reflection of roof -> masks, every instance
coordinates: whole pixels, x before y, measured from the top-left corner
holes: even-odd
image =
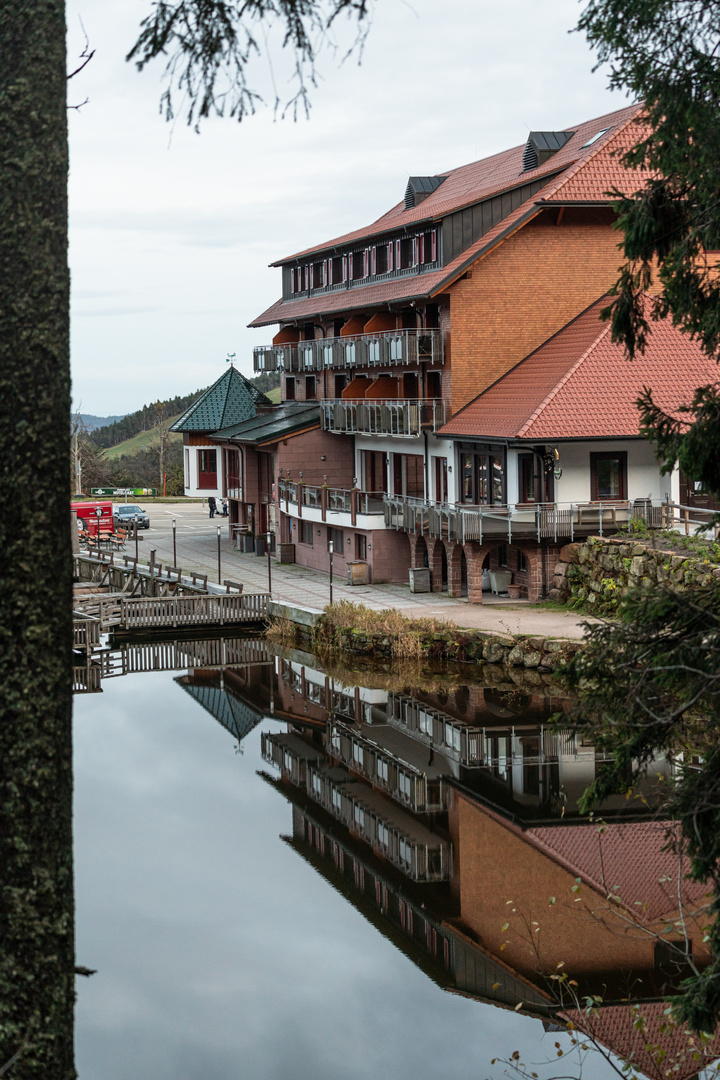
[[[493,226],[440,269],[295,299],[279,300],[249,325],[258,326],[307,317],[436,295],[451,283],[473,262],[538,213],[545,204],[608,204],[607,193],[615,188],[635,190],[644,183],[645,175],[641,170],[630,173],[622,167],[619,154],[639,140],[644,132],[633,122],[642,109],[638,104],[573,127],[574,135],[538,169],[522,171],[524,145],[448,172],[443,183],[416,207],[407,211],[403,200],[370,225],[281,260],[275,266],[309,255],[352,245],[382,233],[392,233],[416,222],[431,221],[505,193],[500,221],[493,217]],[[607,132],[589,146],[583,145],[601,130]]]
[[[252,708],[247,702],[239,700],[228,688],[207,683],[193,684],[187,675],[174,680],[226,729],[241,742],[263,718],[263,713]]]
[[[318,426],[320,421],[320,409],[315,403],[298,402],[259,412],[255,417],[242,423],[230,425],[213,432],[213,438],[256,444],[272,442],[309,427]]]
[[[648,1004],[604,1007],[589,1016],[582,1010],[566,1010],[562,1016],[587,1035],[602,1044],[650,1080],[692,1080],[720,1055],[720,1036],[716,1035],[704,1049],[695,1036],[682,1027],[677,1027],[669,1022],[666,1002]],[[701,1057],[696,1060],[694,1056],[697,1051]]]
[[[609,324],[600,322],[600,311],[610,300],[603,296],[456,414],[438,434],[526,439],[535,441],[548,439],[639,436],[639,414],[635,403],[644,386],[651,387],[656,404],[672,413],[683,401],[690,400],[697,386],[717,380],[717,365],[702,353],[699,345],[677,329],[668,319],[652,323],[645,354],[629,362],[622,345],[611,341]]]
[[[635,915],[651,920],[677,911],[679,889],[685,904],[698,906],[708,890],[707,886],[684,879],[689,867],[687,861],[667,849],[669,822],[649,821],[619,824],[564,825],[530,828],[524,834],[526,838],[552,858],[583,878],[589,884],[605,895],[615,893]]]
[[[169,429],[178,432],[210,432],[227,425],[239,423],[254,416],[257,404],[270,404],[269,400],[238,371],[231,366],[216,382],[188,407],[178,420]]]

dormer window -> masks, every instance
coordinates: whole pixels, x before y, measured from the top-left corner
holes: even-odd
[[[574,131],[563,131],[559,132],[530,132],[523,154],[523,171],[529,171],[537,168],[542,165],[565,145],[575,133]]]
[[[445,180],[445,176],[434,176],[432,177],[410,177],[406,188],[404,200],[406,210],[417,206],[436,190]]]

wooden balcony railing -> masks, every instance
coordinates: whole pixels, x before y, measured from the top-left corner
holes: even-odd
[[[323,370],[350,370],[357,368],[403,366],[421,364],[444,363],[444,336],[441,330],[409,330],[405,329],[344,337],[334,337],[296,343],[256,347],[253,351],[254,371],[313,372]]]
[[[278,487],[278,495],[281,506],[285,503],[285,509],[288,513],[291,505],[295,507],[299,517],[303,517],[303,508],[320,509],[322,520],[326,520],[328,514],[341,513],[349,514],[354,518],[358,515],[381,515],[385,513],[384,492],[367,492],[356,489],[343,489],[330,487],[326,485],[313,485],[280,477]]]

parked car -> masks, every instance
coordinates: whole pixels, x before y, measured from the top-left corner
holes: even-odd
[[[138,528],[148,529],[150,526],[149,516],[142,508],[135,504],[118,504],[113,506],[113,524],[115,528],[121,526],[130,528],[134,520],[137,516],[137,524]]]

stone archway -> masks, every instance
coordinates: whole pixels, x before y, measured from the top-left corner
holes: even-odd
[[[527,591],[527,599],[534,602],[542,598],[542,559],[543,549],[532,541],[516,543],[508,545],[496,540],[481,544],[474,542],[465,545],[466,555],[468,562],[468,598],[470,603],[482,604],[482,567],[487,557],[498,551],[501,547],[505,547],[509,563],[513,563],[513,580],[521,584]],[[516,569],[518,552],[524,557],[526,569],[522,570]]]
[[[448,577],[447,568],[447,560],[445,554],[445,547],[442,540],[429,541],[428,548],[429,563],[431,571],[432,592],[443,592],[447,587],[447,581]]]
[[[410,556],[411,560],[410,564],[411,568],[416,569],[424,568],[429,566],[429,556],[427,544],[422,534],[416,534],[408,537],[410,544]]]

